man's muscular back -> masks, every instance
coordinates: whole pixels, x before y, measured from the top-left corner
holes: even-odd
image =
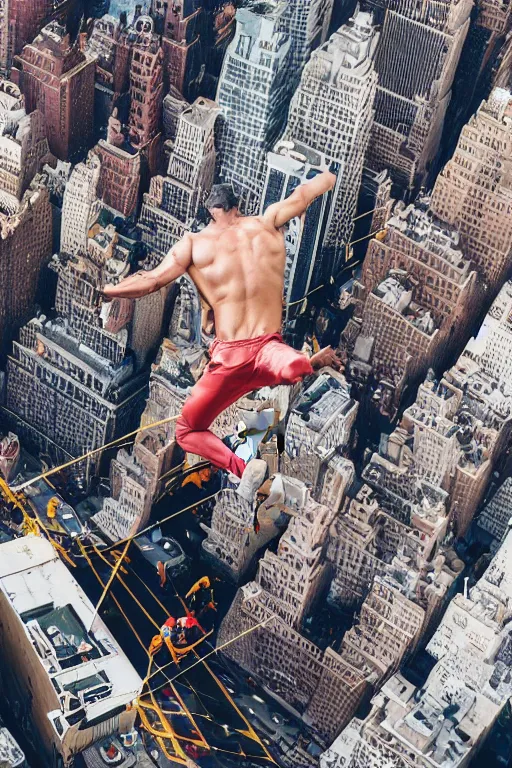
[[[326,171],[296,189],[289,198],[272,205],[260,217],[244,217],[239,214],[236,203],[228,200],[234,196],[231,190],[227,195],[228,202],[219,204],[213,189],[208,207],[213,220],[201,233],[187,235],[171,249],[160,265],[151,271],[138,273],[127,278],[118,285],[105,285],[104,295],[107,299],[118,297],[136,298],[153,292],[188,272],[202,295],[214,310],[216,336],[222,340],[241,340],[279,331],[281,327],[285,258],[285,245],[281,228],[294,217],[302,215],[313,200],[333,187],[336,180],[334,175]],[[217,187],[219,200],[226,198],[226,184]]]
[[[191,263],[188,272],[199,290],[214,311],[216,334],[221,340],[238,340],[276,332],[281,329],[285,257],[284,235],[260,217],[237,217],[227,226],[213,222],[201,232],[191,236]]]

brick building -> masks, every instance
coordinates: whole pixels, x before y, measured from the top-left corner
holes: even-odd
[[[386,11],[376,58],[376,68],[379,80],[375,102],[375,119],[368,148],[367,165],[375,171],[389,170],[394,181],[406,190],[416,190],[425,183],[434,165],[441,140],[444,121],[451,94],[452,85],[462,48],[469,26],[473,0],[443,0],[432,14],[430,5],[419,6],[410,0],[392,0],[386,3]]]
[[[0,75],[9,76],[14,57],[21,53],[23,46],[37,35],[43,26],[53,20],[58,20],[65,24],[68,19],[80,12],[80,4],[74,0],[3,0],[0,4],[1,15],[0,28]]]
[[[160,45],[160,38],[153,32],[153,20],[148,16],[140,16],[135,20],[133,31],[135,38],[133,45],[129,78],[130,111],[128,121],[129,138],[135,149],[142,149],[156,138],[161,130],[161,119],[163,96],[163,54]]]
[[[0,324],[1,352],[6,353],[12,339],[20,325],[33,310],[40,272],[46,260],[50,259],[52,247],[52,215],[48,191],[37,176],[20,200],[5,192],[0,192],[0,280],[2,287],[0,294]]]
[[[237,11],[236,34],[227,51],[219,81],[216,101],[223,111],[224,121],[219,136],[220,174],[223,182],[231,182],[240,198],[242,210],[247,214],[253,214],[259,209],[265,181],[267,152],[272,150],[283,129],[286,117],[291,85],[288,76],[290,37],[283,33],[283,18],[287,7],[285,2],[251,0],[248,4]]]
[[[96,61],[95,84],[95,119],[96,127],[105,127],[110,116],[115,108],[121,106],[127,101],[130,82],[129,78],[132,47],[129,28],[122,25],[120,21],[109,15],[105,15],[101,18],[95,19],[87,44],[87,54]]]
[[[72,43],[64,27],[54,21],[45,27],[32,43],[25,45],[21,54],[16,58],[13,76],[23,91],[28,112],[39,109],[44,118],[50,150],[58,158],[63,161],[74,160],[85,154],[92,144],[94,109],[94,80],[95,62],[81,50],[76,42]]]
[[[345,341],[351,349],[351,370],[353,375],[361,363],[370,366],[378,387],[375,399],[383,413],[395,413],[405,388],[418,382],[433,364],[441,371],[446,360],[463,346],[469,332],[468,321],[475,310],[478,298],[476,274],[465,252],[461,249],[459,235],[433,219],[424,203],[406,206],[401,202],[396,205],[392,216],[387,223],[386,236],[371,240],[360,279],[354,285],[355,313],[344,332]]]
[[[333,202],[324,238],[322,256],[324,277],[335,274],[346,255],[346,246],[351,239],[365,156],[373,119],[373,105],[377,84],[377,74],[375,68],[375,54],[378,38],[375,31],[371,14],[359,12],[337,31],[327,42],[314,52],[304,69],[300,83],[291,101],[289,117],[285,132],[285,138],[302,144],[317,152],[322,152],[333,167],[338,179],[333,195]]]
[[[106,140],[100,140],[94,150],[100,159],[101,167],[98,188],[98,195],[104,204],[118,213],[125,217],[133,216],[137,211],[139,199],[139,189],[141,178],[141,154],[132,147],[121,132],[121,123],[117,118],[116,109],[113,114],[109,120],[109,126]]]
[[[454,154],[438,177],[432,194],[431,207],[434,214],[459,230],[465,255],[475,263],[484,279],[490,287],[491,296],[497,293],[511,266],[512,241],[512,203],[510,159],[512,150],[511,134],[512,130],[512,94],[507,90],[495,88],[487,101],[482,102],[477,112],[464,127]]]

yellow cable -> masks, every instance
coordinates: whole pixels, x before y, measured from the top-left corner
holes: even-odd
[[[117,575],[118,580],[125,589],[130,595],[134,601],[145,615],[158,631],[160,631],[161,625],[156,622],[153,618],[146,610],[142,604],[128,586],[120,574],[121,573],[114,574],[112,571],[112,575]],[[100,550],[98,550],[94,545],[94,550],[96,555],[100,557],[106,565],[107,565],[111,568],[115,568],[103,555]],[[119,561],[120,563],[121,557]]]
[[[93,619],[93,622],[97,614],[100,607],[110,588],[110,587],[116,576],[124,558],[126,555],[131,542],[128,541],[120,557],[119,557],[105,586],[102,594],[95,608]]]
[[[179,414],[175,416],[166,418],[145,426],[140,426],[135,430],[112,441],[98,448],[92,450],[59,466],[53,468],[11,489],[15,493],[23,490],[33,484],[67,468],[87,459],[103,451],[115,446],[131,437],[135,436],[141,432],[167,424],[175,421],[179,418]]]
[[[110,596],[135,636],[141,646],[150,660],[150,657],[147,646],[140,637],[123,610],[119,602],[115,596],[112,593]],[[78,540],[78,544],[81,551],[92,571],[99,582],[100,586],[104,587],[104,583],[94,567],[91,560],[86,551],[85,548],[80,540]]]
[[[105,553],[117,548],[122,545],[135,539],[171,520],[186,512],[211,500],[219,495],[220,491],[218,491],[194,503],[152,524],[130,536],[120,540],[102,550]]]

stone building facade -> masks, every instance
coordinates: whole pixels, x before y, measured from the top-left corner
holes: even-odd
[[[241,201],[241,208],[245,214],[254,214],[259,209],[265,181],[267,152],[272,150],[284,127],[290,93],[290,84],[288,76],[290,37],[283,33],[283,17],[286,11],[286,3],[253,0],[237,11],[236,34],[227,51],[220,77],[216,100],[223,113],[224,122],[219,135],[220,174],[223,182],[231,182]]]
[[[360,11],[315,52],[304,69],[300,83],[292,99],[285,137],[324,154],[333,165],[338,177],[323,245],[324,274],[328,276],[337,272],[346,255],[346,246],[350,243],[366,151],[373,119],[373,106],[377,84],[377,76],[374,59],[378,39],[371,14]]]
[[[364,484],[353,497],[349,495],[331,527],[326,554],[333,571],[327,602],[335,609],[347,612],[359,609],[377,581],[388,586],[422,609],[422,622],[416,634],[417,640],[429,635],[453,585],[464,565],[453,550],[442,545],[448,522],[443,510],[431,511],[430,518],[421,517],[419,505],[408,523],[399,520],[389,502],[384,509],[379,490]]]
[[[305,485],[300,481],[284,477],[285,481],[294,485],[293,504],[284,510],[293,517],[279,543],[276,554],[268,550],[260,561],[256,579],[240,589],[220,629],[219,640],[222,644],[256,624],[264,624],[258,630],[246,635],[225,650],[228,655],[281,697],[312,726],[320,739],[327,743],[345,726],[372,685],[395,671],[402,658],[415,643],[423,621],[423,611],[386,585],[376,581],[363,607],[359,626],[347,633],[339,650],[329,647],[323,650],[300,634],[303,621],[317,602],[329,577],[329,571],[324,554],[328,534],[335,512],[311,499]]]
[[[0,295],[0,325],[1,350],[4,354],[8,349],[11,341],[20,326],[33,311],[40,272],[46,261],[50,258],[52,249],[52,214],[48,191],[37,176],[20,200],[4,191],[0,195],[0,281],[2,288]]]
[[[350,389],[343,375],[327,368],[319,372],[318,376],[300,393],[296,402],[292,401],[285,431],[285,450],[282,456],[282,471],[286,474],[311,484],[313,497],[318,500],[327,492],[326,481],[326,473],[330,478],[329,485],[338,473],[343,474],[343,461],[339,461],[343,453],[347,453],[351,444],[353,427],[357,415],[358,403],[350,397]]]
[[[50,159],[50,155],[42,113],[37,110],[28,115],[25,110],[23,97],[15,84],[7,80],[0,80],[0,123],[2,131],[0,138],[0,187],[2,191],[20,199],[34,177],[42,168],[44,163]]]
[[[361,363],[371,368],[372,375],[378,384],[379,407],[383,413],[395,414],[405,388],[418,382],[432,364],[442,371],[444,362],[462,347],[470,329],[468,322],[475,310],[478,297],[476,274],[461,247],[458,233],[433,220],[424,204],[418,207],[400,202],[396,205],[392,216],[387,223],[385,234],[371,240],[363,266],[361,279],[355,283],[353,294],[356,304],[355,313],[344,332],[345,342],[350,350],[352,372],[355,376]]]
[[[51,265],[57,274],[57,288],[55,302],[57,317],[51,321],[43,315],[33,319],[22,328],[8,363],[6,403],[11,426],[33,449],[45,453],[56,463],[64,457],[80,455],[104,444],[131,429],[137,421],[147,392],[147,377],[144,371],[146,359],[159,343],[165,298],[157,293],[138,301],[120,300],[101,305],[100,293],[106,282],[116,282],[128,274],[130,253],[119,240],[118,234],[112,225],[103,227],[94,219],[95,197],[94,191],[99,175],[99,159],[93,156],[88,165],[78,164],[72,173],[64,195],[62,228],[63,244],[61,255],[54,256]],[[77,471],[77,477],[86,483],[99,465],[99,456]]]
[[[508,439],[509,428],[505,421],[485,412],[472,398],[474,391],[480,389],[477,370],[473,370],[473,376],[464,375],[467,365],[471,369],[471,361],[463,355],[455,367],[446,373],[444,378],[437,382],[430,380],[420,386],[416,402],[403,413],[402,428],[412,438],[411,447],[415,470],[433,483],[437,483],[450,493],[450,512],[457,535],[464,536],[468,531],[473,518],[483,499],[495,464]]]
[[[511,558],[512,536],[510,532],[484,574],[468,593],[458,594],[451,601],[440,625],[427,647],[427,653],[437,662],[420,689],[399,674],[391,678],[374,698],[371,711],[365,720],[354,719],[320,758],[320,768],[358,768],[369,765],[383,765],[392,760],[396,768],[462,768],[474,761],[479,748],[511,695],[512,635],[507,619],[512,598]]]
[[[76,42],[72,44],[66,29],[55,21],[45,27],[32,43],[25,45],[20,56],[16,58],[12,76],[20,86],[24,94],[28,113],[39,109],[44,118],[50,150],[58,158],[64,161],[73,160],[86,152],[92,144],[94,111],[94,86],[95,62],[81,50]]]
[[[511,173],[510,169],[512,118],[512,93],[496,87],[463,129],[453,156],[438,177],[432,194],[431,209],[436,216],[458,229],[461,235],[465,255],[474,262],[489,287],[493,296],[499,289],[511,266],[512,240]]]
[[[297,302],[320,283],[323,270],[321,255],[321,250],[325,228],[329,214],[332,195],[329,193],[312,202],[303,218],[297,217],[288,223],[285,235],[286,255],[284,297],[287,305],[291,302]],[[329,169],[329,164],[324,155],[296,142],[280,141],[268,155],[267,166],[267,175],[262,200],[262,213],[270,205],[286,198],[301,184],[306,182],[316,174]],[[297,313],[290,307],[287,311],[287,315],[293,316]]]
[[[148,266],[154,266],[165,256],[168,251],[192,226],[205,199],[211,188],[214,179],[216,159],[215,144],[215,124],[220,110],[215,103],[205,98],[198,98],[194,104],[185,108],[179,115],[176,136],[170,158],[166,177],[156,176],[151,179],[150,190],[144,197],[139,223],[142,239],[148,249]]]
[[[441,139],[446,112],[451,96],[452,84],[464,41],[469,27],[473,0],[442,1],[432,14],[430,5],[418,6],[409,0],[392,0],[386,3],[386,12],[375,62],[379,80],[375,102],[375,119],[368,148],[367,165],[376,171],[389,169],[395,183],[407,191],[418,190],[426,181],[434,166]],[[396,56],[397,49],[401,51],[400,58]]]
[[[299,0],[294,3],[289,3],[285,16],[285,28],[291,39],[291,71],[297,81],[312,52],[326,41],[333,8],[334,0]]]

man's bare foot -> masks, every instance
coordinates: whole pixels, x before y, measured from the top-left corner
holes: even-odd
[[[342,361],[337,354],[335,350],[333,350],[331,346],[328,346],[313,355],[310,359],[311,366],[315,369],[319,369],[325,367],[331,367],[336,370],[340,370],[342,367]]]

